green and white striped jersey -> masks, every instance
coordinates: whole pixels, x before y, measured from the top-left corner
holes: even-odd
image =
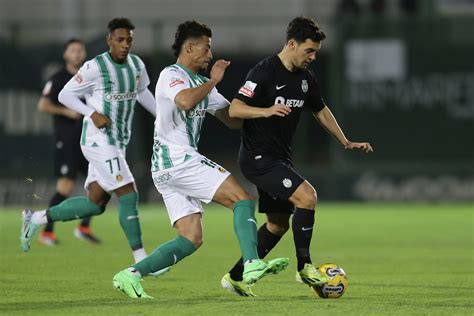
[[[81,145],[86,146],[92,146],[111,145],[123,148],[127,146],[131,135],[131,127],[135,105],[138,93],[148,87],[150,81],[143,62],[137,55],[129,54],[125,63],[121,64],[115,63],[109,53],[105,52],[86,62],[72,79],[65,85],[64,89],[86,100],[86,104],[96,111],[109,117],[112,125],[102,130],[97,129],[90,117],[84,117]]]
[[[178,108],[174,101],[175,97],[182,89],[195,88],[205,83],[209,79],[203,76],[194,74],[184,66],[180,64],[174,64],[167,67],[161,72],[156,86],[155,95],[155,99],[157,104],[154,134],[154,141],[151,170],[153,172],[173,167],[182,163],[188,159],[192,154],[197,152],[201,129],[205,117],[207,112],[214,115],[215,111],[229,106],[229,102],[215,88],[200,102],[191,110],[185,111]]]

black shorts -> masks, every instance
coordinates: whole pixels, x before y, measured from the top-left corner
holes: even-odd
[[[239,166],[244,176],[251,182],[256,185],[259,195],[259,212],[264,213],[293,213],[294,209],[294,205],[288,200],[305,179],[294,169],[292,161],[274,157],[266,154],[253,154],[241,149],[239,155]]]
[[[54,154],[54,173],[56,177],[67,177],[72,179],[76,178],[79,172],[87,175],[88,166],[88,162],[83,155],[80,146],[80,133],[75,129],[63,129],[55,133]]]

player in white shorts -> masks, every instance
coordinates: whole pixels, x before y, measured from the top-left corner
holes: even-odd
[[[155,102],[152,94],[147,88],[150,82],[143,62],[137,56],[129,53],[133,42],[133,32],[134,26],[127,18],[117,18],[110,21],[108,25],[109,33],[106,40],[110,50],[86,62],[76,75],[67,83],[59,95],[60,102],[84,116],[83,127],[80,143],[84,156],[90,162],[85,187],[89,196],[70,198],[59,204],[46,210],[34,212],[28,209],[23,212],[23,224],[21,236],[21,247],[25,252],[29,250],[32,237],[40,225],[56,221],[67,221],[103,213],[112,193],[116,192],[119,202],[119,221],[133,251],[135,263],[147,256],[142,244],[140,224],[137,211],[138,195],[133,176],[127,163],[125,154],[127,145],[130,139],[134,107],[137,101],[155,116]]]
[[[179,25],[175,35],[174,52],[178,62],[166,68],[160,74],[155,93],[157,117],[156,115],[152,164],[152,176],[156,187],[162,195],[172,223],[177,232],[177,238],[164,243],[145,259],[115,275],[113,283],[116,288],[133,298],[149,298],[140,283],[141,277],[170,267],[198,249],[202,243],[202,202],[208,203],[212,200],[232,210],[234,215],[234,227],[245,262],[243,277],[246,286],[250,286],[265,275],[283,270],[288,264],[288,258],[273,259],[267,263],[258,258],[256,243],[255,201],[242,187],[230,173],[220,166],[198,153],[197,149],[202,123],[208,111],[229,126],[240,126],[241,121],[230,119],[228,112],[229,102],[214,88],[223,78],[225,70],[231,62],[219,59],[212,68],[209,79],[198,74],[200,70],[205,70],[212,58],[211,47],[212,32],[207,26],[196,21],[188,21]]]

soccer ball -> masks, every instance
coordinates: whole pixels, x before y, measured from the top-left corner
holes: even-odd
[[[348,279],[344,270],[339,266],[333,263],[327,263],[320,266],[319,270],[321,274],[330,277],[330,280],[326,283],[322,285],[312,286],[311,289],[313,293],[317,298],[321,298],[325,299],[330,298],[334,299],[339,298],[344,294],[348,287]]]

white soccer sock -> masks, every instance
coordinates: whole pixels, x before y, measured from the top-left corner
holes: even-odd
[[[43,211],[35,211],[32,216],[31,220],[34,224],[39,225],[43,225],[47,224],[48,220],[47,222],[46,210],[41,210]]]
[[[139,248],[141,249],[134,250],[133,253],[134,258],[136,263],[140,262],[142,260],[147,257],[147,254],[144,248]]]

